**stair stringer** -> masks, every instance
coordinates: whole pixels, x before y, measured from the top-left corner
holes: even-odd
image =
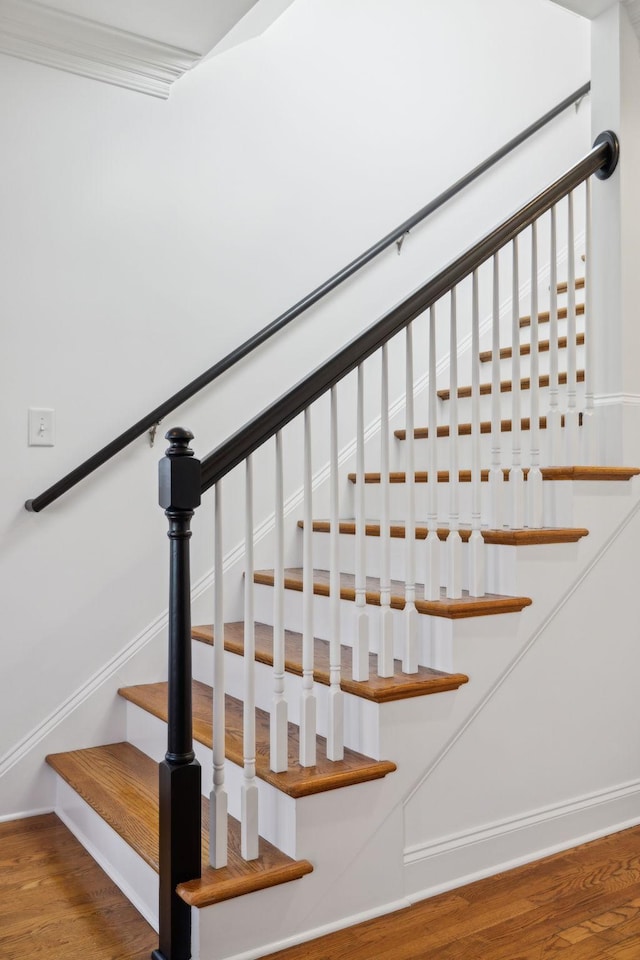
[[[572,581],[533,623],[537,602],[522,614],[521,625],[529,629],[516,654],[497,673],[444,747],[427,763],[404,800],[404,853],[405,893],[414,901],[640,822],[640,772],[630,731],[637,730],[640,710],[635,689],[640,656],[634,624],[636,581],[635,544],[640,533],[640,497],[635,484],[618,502],[606,496],[613,491],[576,492],[576,510],[593,533],[579,548]]]

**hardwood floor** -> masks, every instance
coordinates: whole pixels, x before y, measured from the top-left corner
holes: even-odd
[[[409,908],[271,955],[263,960],[638,960],[640,956],[640,826],[421,902]],[[157,936],[56,817],[52,814],[0,825],[0,956],[5,960],[40,960],[53,957],[73,960],[147,960],[157,943]]]
[[[157,948],[157,935],[55,815],[47,815],[0,824],[0,957],[4,960],[40,960],[54,958],[73,960],[148,960],[151,950]]]
[[[422,902],[411,907],[290,949],[270,954],[265,960],[446,960],[640,960],[640,827],[636,827]]]

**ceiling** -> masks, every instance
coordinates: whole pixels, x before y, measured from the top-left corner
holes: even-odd
[[[215,55],[263,33],[295,0],[134,0],[0,0],[0,52],[9,55],[165,99],[169,96],[171,85],[204,58]]]

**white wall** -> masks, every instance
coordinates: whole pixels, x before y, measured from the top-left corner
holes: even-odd
[[[439,730],[425,728],[424,746],[418,753],[426,762],[404,804],[406,893],[417,899],[615,831],[640,821],[637,737],[639,710],[635,679],[639,669],[638,630],[628,612],[636,586],[635,557],[640,521],[640,491],[636,478],[629,484],[572,483],[576,524],[587,526],[590,535],[572,548],[530,547],[518,552],[519,586],[534,602],[518,618],[505,649],[490,635],[461,650],[457,668],[468,671],[471,680],[462,694],[473,702],[465,717],[462,704],[456,704],[464,718],[434,758],[431,745]],[[498,649],[505,659],[484,689],[472,661],[474,645],[478,659],[492,662]]]
[[[0,526],[1,557],[0,773],[4,773],[0,813],[47,804],[47,784],[39,779],[39,745],[28,777],[14,765],[16,744],[37,733],[59,708],[137,637],[161,639],[166,586],[165,520],[156,504],[156,465],[163,443],[150,450],[144,439],[42,515],[27,515],[22,504],[332,273],[589,77],[588,25],[542,0],[528,3],[418,0],[298,0],[264,37],[204,64],[177,84],[167,103],[9,58],[0,58],[2,156],[0,246],[3,347],[0,357],[2,443]],[[527,163],[506,162],[464,206],[462,200],[409,238],[400,258],[394,252],[250,362],[169,419],[194,429],[199,454],[210,449],[271,399],[563,169],[589,146],[580,123],[562,138],[568,115],[541,136]],[[54,406],[58,418],[55,448],[26,447],[27,407]],[[208,507],[200,509],[193,545],[196,580],[210,569]],[[143,674],[135,663],[120,667],[111,684],[162,673],[162,646],[157,642]],[[96,725],[68,726],[68,747],[90,743]],[[237,517],[231,514],[228,549],[242,539]],[[257,518],[270,512],[263,488]],[[288,473],[287,492],[297,489],[299,478]]]

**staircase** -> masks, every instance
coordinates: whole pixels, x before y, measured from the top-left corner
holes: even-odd
[[[479,872],[496,872],[505,862],[495,824],[479,830],[472,865],[460,859],[469,834],[458,813],[482,798],[490,810],[481,825],[503,810],[500,776],[486,777],[500,726],[525,723],[510,707],[483,727],[483,712],[499,690],[519,689],[515,673],[640,508],[631,480],[640,470],[599,464],[594,394],[590,177],[609,177],[617,162],[617,139],[606,131],[588,154],[563,176],[377,321],[201,461],[194,459],[188,430],[173,428],[160,470],[160,501],[169,523],[170,587],[167,681],[121,687],[113,711],[126,712],[126,741],[49,754],[58,815],[160,934],[154,960],[248,960],[400,907]],[[190,625],[189,526],[200,500],[213,487],[213,624]],[[258,345],[249,340],[86,463],[97,465]],[[245,528],[242,579],[224,566],[225,524],[240,502]],[[26,505],[37,513],[84,475],[85,464]],[[469,731],[479,742],[462,775],[448,761]],[[286,509],[285,489],[293,474],[303,482]],[[275,322],[277,329],[302,312],[298,304]],[[533,859],[545,845],[533,842],[518,856]],[[559,837],[567,846],[581,835],[570,825]],[[614,799],[634,797],[633,786],[623,785]],[[586,805],[605,806],[597,791]],[[267,535],[256,536],[256,513]]]
[[[639,469],[567,466],[543,468],[546,526],[482,526],[479,532],[487,550],[486,589],[478,597],[470,594],[472,524],[460,523],[462,590],[457,598],[441,579],[435,598],[429,587],[425,556],[417,562],[423,581],[415,584],[417,668],[403,670],[406,600],[417,558],[407,549],[406,528],[415,529],[414,548],[423,549],[435,528],[440,569],[446,571],[451,494],[460,494],[459,516],[471,518],[474,463],[460,440],[458,483],[450,482],[455,471],[437,469],[437,484],[429,484],[427,447],[431,424],[396,428],[387,471],[346,471],[353,494],[364,499],[365,524],[349,519],[312,519],[312,598],[314,632],[312,668],[318,720],[313,764],[300,765],[301,723],[309,661],[303,638],[308,614],[300,600],[306,588],[303,566],[253,571],[255,670],[255,775],[259,806],[259,848],[256,858],[245,858],[239,820],[229,817],[227,864],[217,868],[210,866],[208,799],[202,798],[202,877],[179,884],[178,896],[193,908],[193,956],[205,960],[257,957],[310,936],[403,905],[401,808],[407,787],[423,769],[421,726],[431,729],[430,755],[436,754],[506,661],[489,650],[492,637],[517,636],[520,619],[532,603],[520,554],[552,546],[559,561],[545,570],[547,578],[562,577],[576,545],[589,536],[587,527],[572,524],[574,507],[580,515],[580,493],[590,486],[622,493]],[[166,751],[169,690],[165,682],[121,688],[127,711],[127,742],[50,755],[46,760],[58,776],[56,811],[157,929],[159,855],[157,765]],[[214,649],[225,651],[225,780],[231,812],[239,819],[247,759],[244,706],[245,622],[225,622],[220,644],[212,624],[193,628],[193,737],[205,795],[214,779],[212,760],[214,704]],[[451,433],[471,438],[473,417],[480,418],[480,436],[491,437],[491,402],[496,380],[482,374],[479,394],[488,406],[451,414],[452,392],[462,400],[471,398],[471,387],[438,389],[435,463],[449,462]],[[274,623],[280,616],[285,627],[282,695],[289,706],[286,764],[278,773],[271,758],[274,649]],[[337,623],[343,640],[339,653],[345,750],[341,759],[327,758],[336,665],[330,639]],[[393,662],[388,676],[377,675],[385,616],[393,620]],[[353,630],[364,606],[371,638],[365,666],[360,662]],[[540,358],[550,353],[549,341],[534,337],[517,344],[524,365],[535,349]],[[514,387],[504,368],[514,353],[512,346],[500,348],[499,390],[508,396]],[[584,350],[584,330],[554,331],[560,357],[565,357],[569,337]],[[360,525],[366,560],[364,591],[356,554]],[[549,374],[538,374],[541,409],[548,409]],[[489,468],[481,473],[483,516],[489,505]],[[519,383],[522,399],[530,392],[532,377],[525,366]],[[478,352],[481,370],[492,369],[494,349]],[[339,600],[331,596],[335,556],[339,557]],[[308,518],[297,518],[299,560],[305,550],[301,541]],[[500,418],[501,434],[512,434],[513,418]],[[530,434],[531,416],[520,417],[522,436]],[[416,501],[407,511],[407,486],[414,486]],[[433,515],[435,494],[437,524],[414,519]],[[388,528],[389,557],[379,549]],[[547,417],[538,417],[540,435],[547,434]],[[531,317],[523,316],[518,326],[531,332]],[[558,297],[568,295],[567,282],[557,284]],[[445,717],[434,737],[433,716]],[[538,313],[540,328],[549,321],[549,312]],[[557,309],[558,321],[566,320],[567,307]],[[501,472],[508,492],[511,469]],[[479,648],[464,662],[471,641]],[[584,290],[584,279],[578,278],[571,287]],[[273,594],[283,594],[280,614]],[[584,304],[576,305],[575,316],[583,317]],[[416,451],[405,450],[412,434]],[[489,667],[477,667],[486,653]],[[579,363],[576,380],[585,378]],[[561,488],[571,487],[569,500]]]

